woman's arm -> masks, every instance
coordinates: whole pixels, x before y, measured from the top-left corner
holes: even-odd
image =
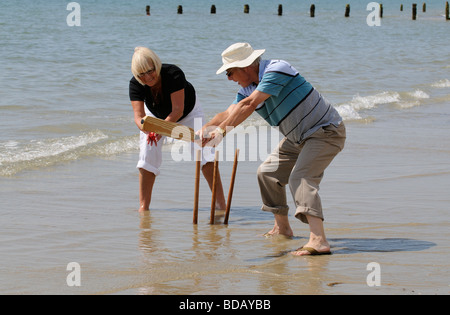
[[[132,107],[133,107],[135,124],[136,124],[139,129],[144,132],[146,133],[148,133],[141,129],[142,126],[141,121],[145,116],[146,116],[144,107],[145,105],[143,101],[131,101]]]
[[[184,89],[171,93],[172,111],[169,115],[165,120],[168,121],[172,122],[176,122],[183,116],[184,110],[185,97],[185,93]]]

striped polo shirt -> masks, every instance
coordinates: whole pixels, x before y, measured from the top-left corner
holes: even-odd
[[[342,122],[342,118],[333,106],[307,81],[303,78],[295,68],[285,61],[279,60],[262,60],[260,63],[259,84],[240,89],[234,103],[236,104],[250,95],[256,90],[272,95],[266,101],[258,106],[256,110],[271,126],[278,126],[281,133],[294,142],[301,143],[308,137],[321,128],[332,124],[337,127]]]

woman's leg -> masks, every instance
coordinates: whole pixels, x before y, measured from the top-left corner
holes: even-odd
[[[225,210],[226,208],[226,203],[220,174],[219,170],[217,175],[216,190],[216,208],[219,210]],[[203,166],[202,171],[202,172],[204,176],[207,181],[210,188],[212,190],[213,183],[214,167],[214,163],[212,162],[208,162]]]
[[[140,174],[139,175],[139,181],[140,203],[139,212],[148,211],[151,201],[153,187],[156,177],[157,176],[153,173],[141,168],[142,169],[139,169]]]
[[[194,162],[197,150],[202,150],[202,172],[204,176],[207,181],[210,188],[212,191],[214,172],[214,155],[215,151],[210,148],[208,149],[203,148],[196,143],[191,143],[191,157]],[[191,113],[185,118],[178,123],[189,127],[197,131],[201,129],[205,123],[203,111],[198,102]],[[222,183],[220,174],[220,170],[217,175],[216,192],[216,210],[226,210],[226,202]]]
[[[140,132],[140,149],[139,160],[136,168],[139,170],[139,212],[148,211],[150,206],[153,187],[155,179],[160,173],[159,168],[162,163],[162,144],[165,137],[161,138],[157,146],[152,146],[147,143],[147,134]]]

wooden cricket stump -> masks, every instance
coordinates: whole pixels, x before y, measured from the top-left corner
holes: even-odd
[[[202,158],[201,157],[201,150],[197,150],[196,155],[196,163],[195,184],[195,188],[194,205],[193,220],[193,224],[196,225],[198,224],[198,216],[199,196],[200,176]]]
[[[219,153],[216,149],[215,154],[214,168],[213,179],[212,191],[211,210],[210,223],[212,226],[215,222],[215,210],[216,198],[217,182],[218,164],[219,154]]]
[[[236,149],[235,154],[233,167],[230,185],[228,197],[227,201],[226,214],[225,212],[224,224],[228,226],[228,222],[231,208],[231,204],[233,193],[235,180],[237,169],[238,160],[239,154],[239,149]]]
[[[200,181],[201,159],[201,152],[199,149],[196,153],[196,161],[195,184],[194,209],[193,210],[193,224],[198,225],[199,194]],[[215,153],[214,168],[212,190],[210,222],[211,226],[215,224],[216,197],[219,162],[219,153],[217,150]],[[239,149],[236,149],[234,159],[234,161],[229,190],[226,209],[224,223],[226,226],[228,223],[231,210],[231,205],[234,188],[238,162],[239,153]]]

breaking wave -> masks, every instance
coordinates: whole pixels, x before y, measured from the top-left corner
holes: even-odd
[[[12,140],[0,143],[0,176],[11,176],[25,170],[34,169],[42,167],[46,167],[64,162],[70,162],[82,158],[92,156],[110,156],[129,151],[137,150],[138,146],[138,136],[129,136],[116,138],[112,138],[101,131],[96,130],[77,136],[35,140]]]
[[[432,84],[432,87],[437,88],[449,88],[450,86],[450,80],[446,79],[444,79],[439,81],[438,81]]]
[[[426,92],[418,89],[411,92],[399,92],[385,91],[374,95],[362,96],[358,94],[349,102],[337,105],[336,108],[345,121],[361,121],[366,122],[371,120],[369,116],[365,115],[369,110],[374,109],[382,105],[391,105],[401,110],[410,108],[422,105],[425,100],[430,99],[430,95]],[[444,81],[439,84],[444,84],[447,82]]]
[[[366,118],[361,115],[361,111],[372,109],[378,105],[394,103],[399,102],[401,98],[399,93],[395,92],[383,92],[378,94],[366,96],[360,96],[359,94],[353,97],[353,98],[350,102],[336,106],[336,108],[344,120],[348,121],[361,120],[366,120]]]

